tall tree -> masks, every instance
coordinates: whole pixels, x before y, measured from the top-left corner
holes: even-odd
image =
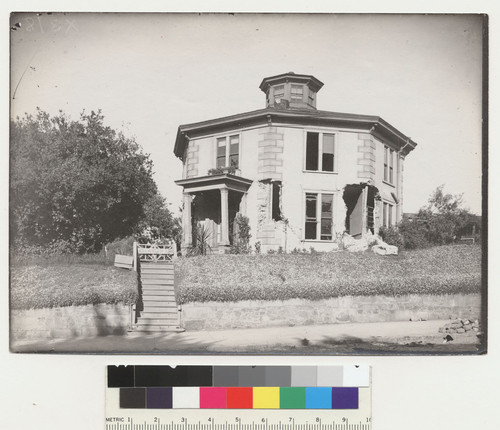
[[[144,216],[138,224],[136,231],[136,237],[141,241],[149,241],[169,239],[174,241],[180,244],[182,228],[179,217],[174,217],[168,206],[166,199],[162,197],[160,193],[156,193],[144,204]]]
[[[152,162],[135,141],[104,125],[104,118],[101,112],[82,113],[78,122],[71,120],[62,112],[53,117],[39,109],[35,116],[29,115],[11,122],[10,147],[10,159],[11,165],[10,188],[11,237],[16,245],[52,247],[74,252],[97,252],[106,242],[131,233],[143,214],[145,203],[158,191],[152,176]]]

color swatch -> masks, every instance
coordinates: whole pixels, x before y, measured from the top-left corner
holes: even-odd
[[[178,366],[174,368],[167,366],[108,366],[108,388],[119,388],[119,407],[123,409],[359,409],[359,387],[367,387],[370,383],[370,372],[368,366]]]

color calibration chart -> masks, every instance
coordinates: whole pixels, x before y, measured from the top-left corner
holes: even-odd
[[[320,430],[371,430],[371,379],[370,366],[177,366],[107,366],[106,408],[106,430]]]

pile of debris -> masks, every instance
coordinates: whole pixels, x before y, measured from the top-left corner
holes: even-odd
[[[398,255],[398,247],[385,243],[379,236],[368,233],[365,237],[357,239],[353,237],[346,233],[343,233],[342,240],[343,248],[350,252],[363,252],[370,249],[375,253],[381,255]]]
[[[478,320],[462,319],[456,319],[451,322],[446,324],[442,327],[440,327],[438,331],[441,333],[450,334],[463,334],[472,331],[476,332],[476,333],[480,331],[480,326]]]

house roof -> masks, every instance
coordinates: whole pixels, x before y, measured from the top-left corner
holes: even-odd
[[[315,77],[311,75],[296,74],[292,72],[282,74],[278,75],[264,78],[259,87],[263,92],[266,92],[269,86],[287,82],[293,82],[307,84],[312,90],[316,92],[323,87],[324,84]]]
[[[174,148],[174,153],[177,157],[182,159],[189,139],[205,135],[231,131],[246,127],[268,124],[278,125],[323,126],[338,128],[348,128],[370,133],[375,137],[391,144],[405,155],[415,148],[417,144],[383,119],[377,116],[343,113],[317,110],[295,109],[279,109],[272,107],[238,114],[210,120],[194,123],[179,126]]]

